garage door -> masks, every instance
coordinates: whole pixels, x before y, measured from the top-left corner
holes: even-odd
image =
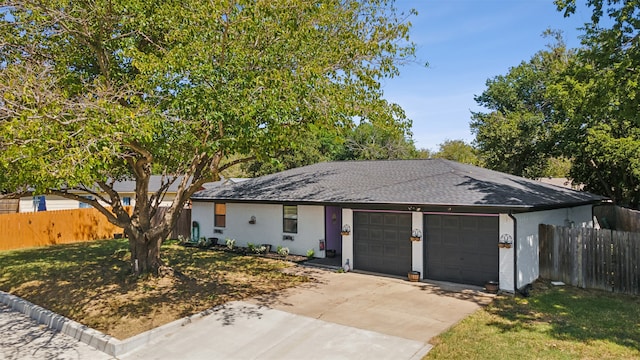
[[[411,231],[411,214],[364,212],[354,212],[354,269],[397,275],[406,276],[407,272],[411,270],[411,243],[410,239]]]
[[[430,279],[448,281],[467,284],[481,285],[490,280],[498,280],[498,272],[499,262],[498,258],[499,220],[498,216],[464,216],[442,215],[424,215],[425,262],[424,277]]]

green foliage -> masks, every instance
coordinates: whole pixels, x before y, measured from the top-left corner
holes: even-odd
[[[583,183],[585,190],[608,196],[619,204],[637,208],[640,204],[640,164],[637,160],[640,153],[640,120],[637,110],[640,106],[637,94],[640,80],[640,45],[637,41],[640,31],[640,24],[637,20],[640,5],[632,2],[590,0],[586,4],[593,8],[592,22],[586,24],[581,48],[567,51],[556,33],[557,43],[545,51],[541,51],[529,61],[511,69],[507,75],[494,78],[487,82],[487,90],[476,98],[479,104],[491,109],[489,113],[474,113],[471,125],[481,157],[490,168],[530,177],[568,174],[574,183]],[[555,1],[568,15],[575,10],[575,1]],[[608,28],[601,25],[605,16],[612,25]],[[566,162],[571,162],[570,170],[566,169]]]
[[[18,193],[29,188],[91,203],[117,225],[123,227],[132,243],[137,243],[135,259],[153,251],[146,251],[169,233],[189,197],[206,182],[219,179],[220,173],[240,163],[255,160],[266,163],[284,153],[306,149],[310,131],[320,143],[352,127],[355,118],[380,126],[409,123],[399,106],[384,101],[380,81],[398,74],[397,65],[414,57],[414,45],[408,40],[409,14],[398,13],[390,0],[311,1],[307,0],[239,1],[235,4],[195,0],[175,1],[101,0],[85,2],[18,0],[0,9],[0,93],[3,106],[0,112],[0,189]],[[136,204],[132,216],[124,211],[112,181],[124,178],[136,180]],[[154,224],[150,221],[166,191],[182,175],[191,181],[178,183],[178,194],[164,219]],[[152,172],[166,175],[163,189],[150,195],[147,183]],[[73,190],[90,191],[103,202],[80,199]],[[318,155],[311,154],[301,161],[314,161]]]
[[[476,149],[471,145],[466,143],[462,140],[452,140],[447,139],[443,143],[439,144],[439,150],[431,156],[434,158],[441,158],[463,163],[479,166],[481,166],[480,158],[478,158]]]
[[[407,159],[417,157],[418,153],[410,137],[409,128],[409,124],[395,123],[387,124],[387,126],[380,126],[367,122],[362,122],[351,131],[347,132],[345,140],[341,150],[334,157],[335,160],[371,160],[394,159]]]
[[[277,246],[277,254],[281,256],[286,257],[289,255],[290,251],[288,247]]]
[[[311,259],[314,258],[315,254],[315,253],[314,249],[309,249],[306,253],[307,258]]]
[[[563,117],[554,107],[554,99],[549,93],[548,86],[561,77],[561,72],[568,67],[569,61],[574,55],[573,51],[567,50],[558,34],[548,33],[556,36],[557,43],[548,50],[539,52],[530,60],[510,69],[507,75],[498,76],[487,81],[487,88],[481,95],[476,97],[477,103],[491,111],[487,113],[477,112],[472,114],[471,130],[476,136],[475,143],[480,157],[488,168],[531,178],[541,177],[548,172],[548,159],[561,156],[561,149],[557,146]]]
[[[637,39],[640,34],[639,12],[640,4],[633,1],[614,1],[589,0],[585,4],[593,10],[591,20],[585,26],[585,31],[577,60],[567,76],[568,80],[564,82],[564,88],[574,96],[567,96],[568,100],[561,103],[561,110],[571,115],[567,130],[567,142],[575,160],[570,175],[584,184],[587,190],[601,193],[610,197],[619,204],[637,208],[640,204],[640,164],[637,157],[640,152],[640,119],[637,112],[640,107],[639,87],[640,77],[640,44]],[[556,1],[559,10],[565,10],[565,16],[575,12],[575,1]]]

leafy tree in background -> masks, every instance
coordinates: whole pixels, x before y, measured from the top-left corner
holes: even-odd
[[[190,196],[206,182],[219,179],[220,173],[237,164],[256,159],[265,161],[285,150],[302,147],[300,133],[314,127],[330,133],[351,127],[355,118],[382,125],[408,122],[398,106],[384,102],[379,80],[398,74],[397,65],[414,57],[414,47],[408,38],[408,14],[399,14],[393,7],[393,0],[357,0],[179,1],[99,0],[88,2],[53,0],[17,0],[0,8],[0,172],[1,189],[18,194],[32,187],[39,193],[53,194],[88,203],[103,213],[113,223],[123,228],[129,239],[134,273],[156,272],[162,264],[159,250]],[[129,215],[113,187],[115,181],[127,178],[136,181],[136,205]],[[162,222],[150,223],[169,185],[179,181],[177,195]],[[156,194],[148,195],[149,178],[154,171],[164,176],[163,186]],[[77,197],[75,189],[94,194],[94,200]]]
[[[439,149],[436,153],[431,156],[434,158],[442,158],[454,161],[479,166],[483,165],[477,155],[477,150],[472,145],[468,144],[462,140],[451,140],[447,139],[442,143],[438,145]]]
[[[590,0],[585,4],[593,10],[591,21],[585,25],[581,48],[567,51],[560,41],[548,51],[540,52],[530,61],[510,70],[509,74],[489,81],[487,90],[477,98],[478,103],[492,110],[486,114],[473,114],[472,128],[476,134],[476,142],[489,167],[531,177],[537,177],[548,173],[552,158],[571,160],[570,176],[574,182],[585,184],[585,190],[608,196],[618,204],[637,208],[640,203],[640,130],[638,86],[640,79],[640,6],[637,2],[613,0]],[[564,10],[567,16],[575,11],[576,1],[556,1],[559,10]]]
[[[589,0],[585,3],[593,10],[590,22],[586,24],[581,48],[578,52],[576,61],[566,74],[565,79],[549,89],[558,100],[557,110],[568,115],[564,141],[567,145],[567,154],[571,154],[573,161],[571,176],[578,182],[584,183],[587,190],[607,195],[619,204],[638,208],[640,202],[640,89],[638,85],[640,81],[640,4],[635,1],[607,0]],[[576,1],[556,1],[558,9],[564,11],[566,17],[576,10]]]
[[[334,156],[334,160],[367,160],[408,159],[417,157],[417,151],[413,142],[410,138],[408,127],[394,126],[380,126],[367,122],[362,122],[351,131],[347,132],[343,145],[339,152]]]
[[[488,168],[530,178],[540,177],[548,173],[549,159],[561,156],[562,150],[558,145],[557,139],[562,129],[562,119],[553,106],[553,100],[548,93],[548,85],[560,78],[574,55],[573,51],[567,50],[559,33],[547,32],[547,36],[553,36],[557,42],[547,50],[539,52],[530,60],[510,69],[506,75],[497,76],[487,81],[487,89],[479,96],[475,98],[478,104],[490,110],[490,113],[476,112],[472,114],[471,128],[476,137],[475,142],[480,157]]]
[[[352,129],[344,128],[339,132],[326,130],[312,125],[305,131],[299,132],[300,140],[296,142],[292,148],[268,160],[253,160],[243,165],[243,170],[247,176],[254,177],[325,161],[352,160],[406,159],[421,157],[421,153],[416,149],[409,131],[411,123],[402,116],[398,117],[402,121],[391,121],[386,123],[362,122]],[[396,108],[397,113],[401,113],[402,109]]]

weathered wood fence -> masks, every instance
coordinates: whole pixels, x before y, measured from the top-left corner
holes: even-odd
[[[169,236],[169,238],[176,239],[181,235],[185,238],[189,238],[191,235],[191,209],[183,209],[179,218],[176,225]],[[152,218],[152,223],[157,223],[166,213],[169,207],[160,207],[157,211],[153,219]]]
[[[547,279],[558,280],[578,287],[604,290],[619,293],[640,295],[640,233],[634,233],[602,229],[582,228],[571,228],[540,224],[539,229],[539,264],[540,276]]]
[[[594,207],[594,214],[599,223],[602,228],[630,232],[640,232],[640,211],[625,208],[611,204],[606,204]]]
[[[122,233],[122,229],[108,222],[105,216],[95,209],[80,209],[8,214],[0,215],[0,250],[4,250],[52,245],[57,244],[112,238],[118,233]]]

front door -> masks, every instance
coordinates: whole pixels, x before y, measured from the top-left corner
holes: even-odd
[[[342,210],[340,207],[326,206],[325,209],[325,225],[326,247],[327,250],[334,250],[336,254],[342,254],[342,238],[341,234],[342,218]]]

